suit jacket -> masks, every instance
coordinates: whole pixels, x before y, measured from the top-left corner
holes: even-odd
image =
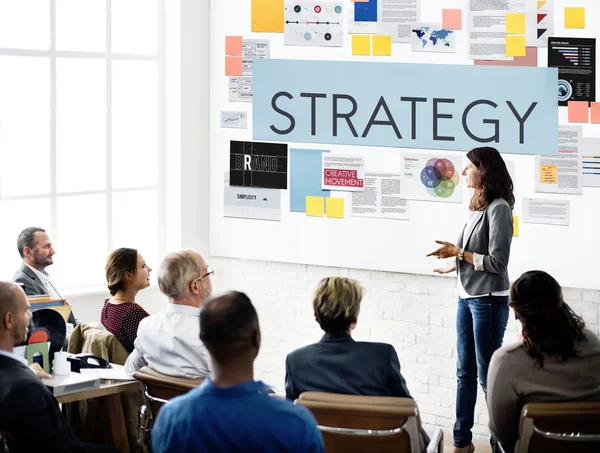
[[[49,294],[45,286],[31,269],[23,262],[21,268],[15,272],[12,280],[14,282],[22,284],[22,288],[27,296],[45,295]],[[72,311],[67,321],[75,326],[76,322],[73,312]]]
[[[296,400],[302,392],[311,391],[370,396],[387,396],[412,398],[407,388],[406,383],[400,371],[400,364],[396,351],[391,344],[368,342],[355,342],[350,335],[346,334],[340,337],[323,336],[320,342],[299,349],[289,354],[286,359],[286,375],[285,380],[286,398]]]
[[[14,438],[18,451],[27,452],[84,452],[88,450],[74,435],[67,425],[56,400],[47,388],[35,374],[23,364],[11,358],[0,355],[0,421],[0,431],[8,431]]]
[[[457,260],[457,270],[460,269],[461,282],[466,292],[471,295],[480,295],[509,289],[510,283],[507,270],[513,233],[513,216],[511,208],[504,199],[498,198],[488,205],[485,210],[475,212],[473,221],[468,230],[465,228],[458,239],[457,246],[473,253],[477,253],[483,256],[484,271],[477,271],[473,265],[463,260]]]

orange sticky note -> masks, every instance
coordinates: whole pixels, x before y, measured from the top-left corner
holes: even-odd
[[[558,169],[557,165],[540,165],[540,183],[545,184],[558,184]]]
[[[573,123],[571,122],[584,123],[588,123],[588,101],[568,101],[568,122]]]
[[[591,123],[598,124],[600,124],[600,102],[592,102],[591,104],[590,102],[591,118]]]
[[[242,56],[225,56],[225,76],[242,76]]]
[[[251,0],[251,32],[259,32],[284,33],[284,0]]]
[[[242,36],[225,36],[225,54],[228,55],[241,56],[242,54],[243,39]]]
[[[442,26],[444,29],[455,30],[462,30],[462,9],[442,9]]]

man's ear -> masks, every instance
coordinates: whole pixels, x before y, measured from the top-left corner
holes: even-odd
[[[7,330],[11,328],[14,323],[14,317],[13,313],[7,311],[1,321],[2,323],[2,327]]]
[[[261,341],[261,336],[260,329],[257,328],[253,333],[252,336],[252,343],[254,347],[258,350],[260,349]]]
[[[33,251],[30,247],[26,246],[23,249],[23,253],[24,257],[30,257],[33,252]]]

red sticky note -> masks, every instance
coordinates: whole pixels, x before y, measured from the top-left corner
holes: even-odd
[[[242,55],[242,50],[243,40],[242,36],[225,36],[225,54],[228,55],[236,55],[234,56]]]
[[[600,124],[600,102],[592,102],[591,104],[590,102],[591,118],[591,123],[598,124]]]
[[[442,26],[444,29],[455,30],[462,30],[462,9],[442,9]]]
[[[568,101],[568,122],[571,123],[575,122],[578,123],[588,123],[588,101]]]
[[[242,76],[242,56],[225,56],[225,76]]]

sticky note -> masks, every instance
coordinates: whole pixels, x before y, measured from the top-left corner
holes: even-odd
[[[585,28],[585,7],[564,7],[564,28]]]
[[[326,203],[326,216],[332,218],[344,218],[344,198],[333,198],[329,197],[325,199]]]
[[[588,123],[588,101],[568,101],[568,122],[570,123],[574,122],[581,123]]]
[[[225,54],[230,55],[241,56],[242,54],[243,39],[242,36],[225,36]]]
[[[526,30],[525,23],[526,23],[525,18],[525,13],[506,13],[505,20],[506,34],[525,34]]]
[[[376,35],[372,37],[373,55],[380,56],[391,56],[392,42],[390,35]]]
[[[591,123],[598,124],[600,124],[600,102],[592,102],[591,104],[590,102],[591,118]]]
[[[462,9],[442,9],[442,25],[443,29],[454,30],[462,30]]]
[[[251,0],[251,32],[263,32],[284,33],[284,0]]]
[[[517,216],[513,216],[513,237],[518,237],[519,235],[519,217]]]
[[[526,36],[506,36],[506,56],[521,57],[526,56]]]
[[[370,46],[370,35],[352,35],[352,55],[371,55]]]
[[[225,76],[242,76],[242,56],[225,56]]]
[[[557,165],[540,165],[540,183],[545,184],[558,184],[558,169]]]
[[[324,217],[324,202],[325,198],[316,196],[306,196],[306,215],[309,216]]]

